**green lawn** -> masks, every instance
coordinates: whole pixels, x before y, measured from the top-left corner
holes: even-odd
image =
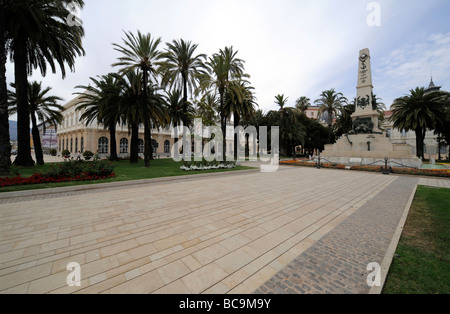
[[[402,235],[383,290],[383,294],[450,294],[450,189],[435,188],[419,186]]]
[[[44,184],[28,185],[9,187],[0,188],[0,192],[9,192],[36,189],[61,187],[90,184],[114,182],[166,177],[188,175],[193,175],[203,173],[210,173],[230,171],[245,170],[254,169],[250,167],[238,166],[233,169],[225,169],[201,171],[182,171],[180,168],[183,163],[178,163],[170,159],[160,159],[151,161],[151,168],[145,168],[143,160],[139,160],[139,164],[130,165],[129,161],[121,161],[114,163],[114,170],[116,174],[116,177],[102,180],[77,182],[54,183]],[[18,171],[22,177],[28,177],[37,172],[44,173],[50,168],[51,162],[42,166],[38,166],[27,168],[18,167],[13,171]]]

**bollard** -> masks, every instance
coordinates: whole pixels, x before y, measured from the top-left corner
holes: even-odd
[[[389,160],[386,156],[385,161],[385,166],[383,170],[382,168],[382,173],[388,175],[390,174],[390,170],[388,166],[388,160]]]

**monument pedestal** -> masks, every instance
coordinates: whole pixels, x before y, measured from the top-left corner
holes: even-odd
[[[423,162],[413,154],[413,146],[406,144],[400,144],[392,143],[391,139],[382,134],[353,134],[351,135],[345,135],[332,145],[326,145],[324,151],[320,156],[331,162],[349,165],[367,165],[371,164],[380,165],[384,165],[384,158],[388,158],[392,162],[391,167],[405,167],[420,168]]]

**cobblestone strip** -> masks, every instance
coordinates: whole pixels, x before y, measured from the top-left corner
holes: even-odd
[[[368,264],[374,262],[381,265],[412,191],[419,179],[408,177],[399,177],[393,183],[364,205],[341,224],[331,231],[256,290],[254,294],[346,294],[369,293],[370,289],[366,280],[371,272],[367,270]]]

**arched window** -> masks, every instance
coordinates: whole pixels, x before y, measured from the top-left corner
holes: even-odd
[[[143,154],[144,152],[144,140],[140,139],[138,141],[138,153]]]
[[[157,153],[158,143],[156,140],[152,139],[152,146],[153,154],[156,154]]]
[[[98,141],[98,153],[101,154],[107,154],[108,152],[108,146],[109,142],[107,138],[105,137],[101,137]]]
[[[120,153],[124,154],[128,153],[128,139],[124,138],[123,137],[120,141]]]
[[[65,149],[68,150],[69,150],[69,139],[66,139],[66,145]]]
[[[81,152],[82,153],[84,153],[84,137],[81,137],[81,141],[80,145],[81,147],[80,146]]]
[[[73,150],[73,138],[71,138],[70,143],[70,151],[72,154]]]
[[[75,138],[75,152],[78,152],[78,138]]]
[[[164,143],[164,153],[170,153],[170,141],[168,140],[167,139]]]

